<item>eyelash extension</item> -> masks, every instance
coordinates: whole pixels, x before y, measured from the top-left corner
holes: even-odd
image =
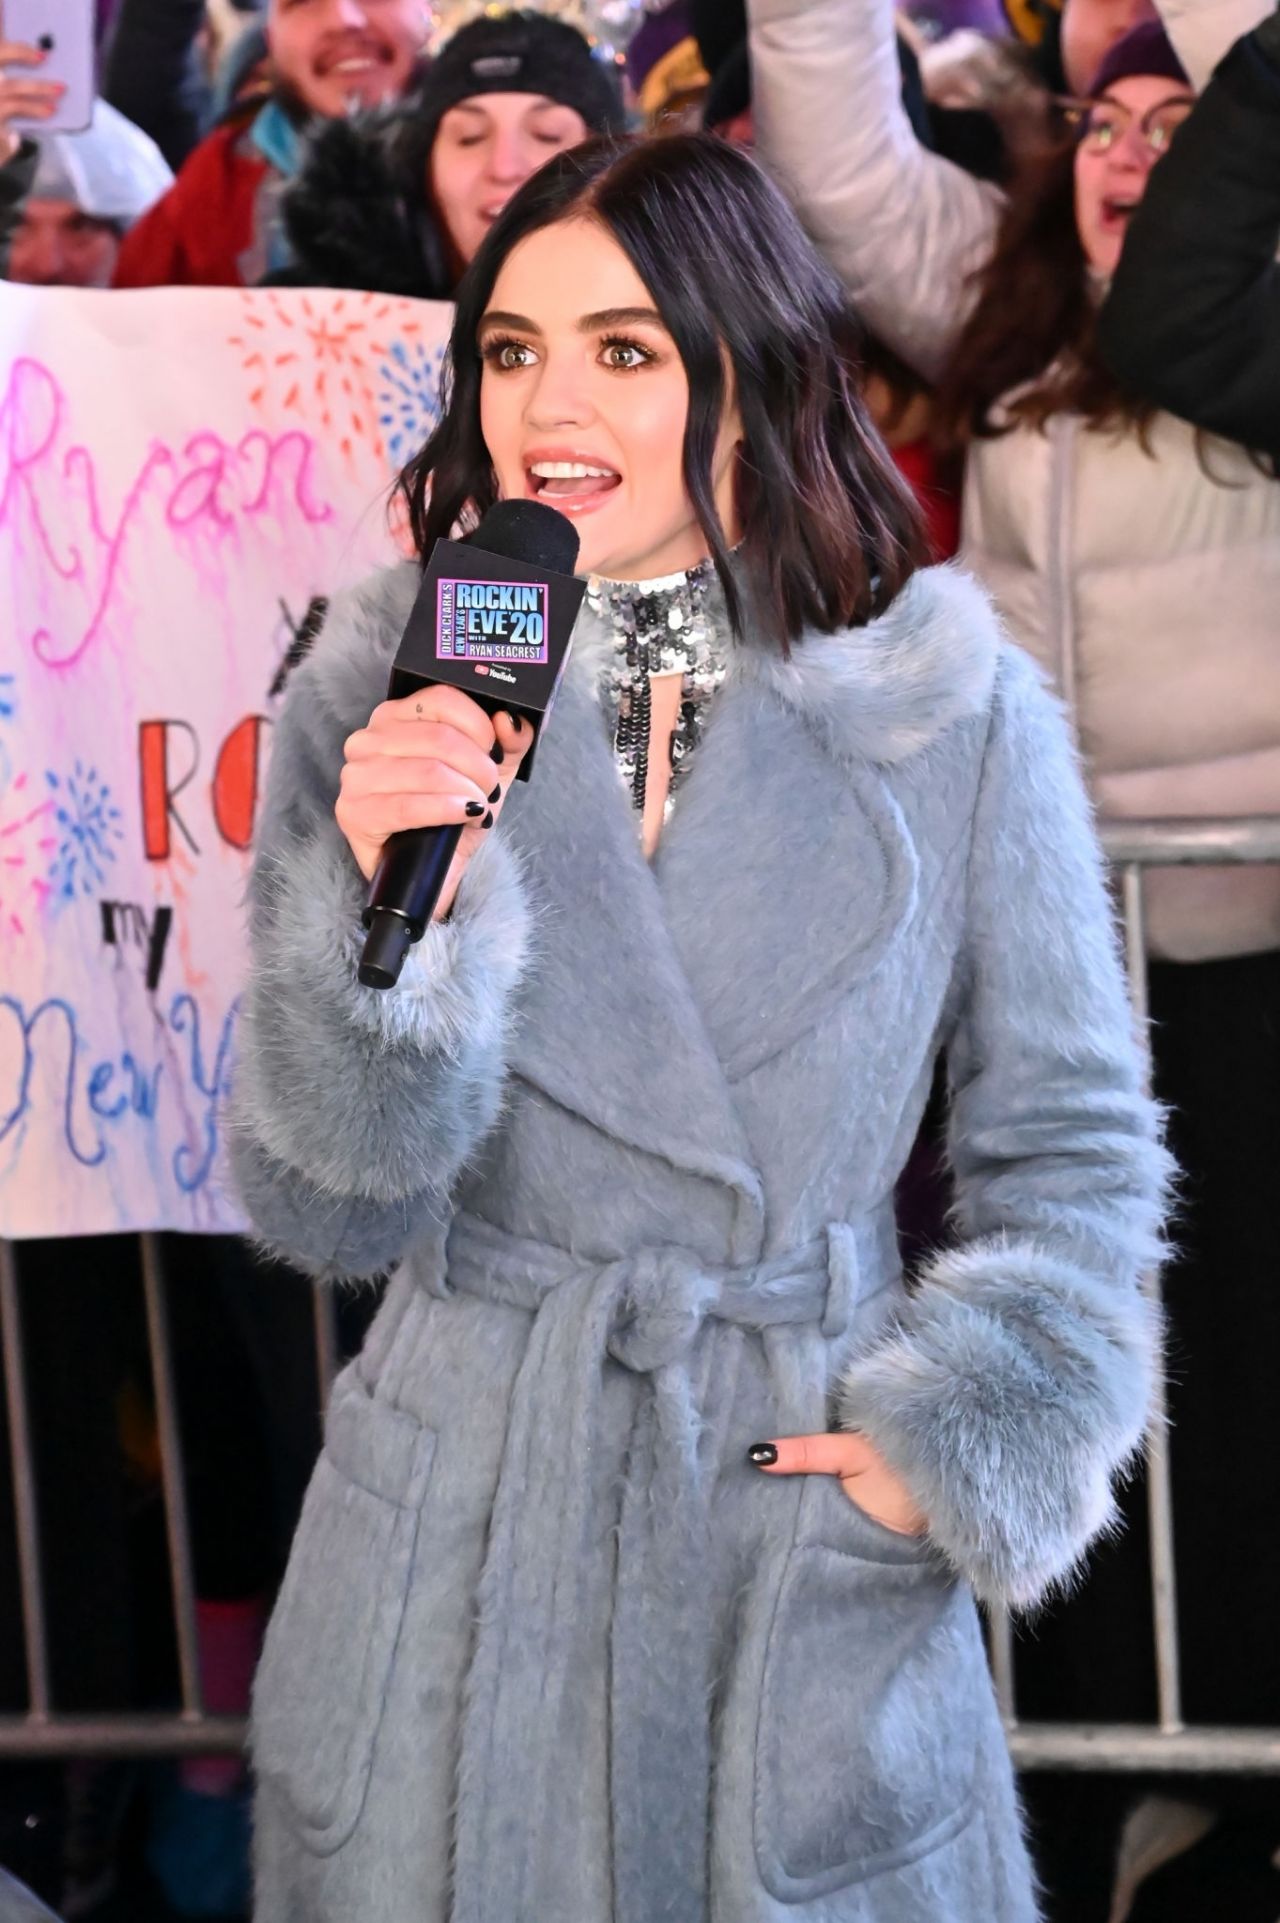
[[[480,359],[485,363],[496,362],[504,350],[511,346],[528,350],[528,342],[509,334],[489,338],[479,350]],[[601,336],[602,348],[618,347],[634,351],[642,357],[641,364],[651,364],[658,358],[654,351],[633,338],[619,334]]]
[[[529,343],[511,335],[489,337],[479,351],[480,359],[484,362],[495,362],[504,350],[509,347],[515,347],[527,350]]]
[[[657,359],[657,355],[650,349],[634,338],[621,335],[606,335],[601,338],[602,347],[618,347],[633,350],[643,357],[643,364],[652,363]]]

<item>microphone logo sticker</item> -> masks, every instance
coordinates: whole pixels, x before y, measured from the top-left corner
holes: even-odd
[[[441,578],[437,585],[436,658],[486,664],[542,664],[548,661],[548,585],[544,583],[511,583]]]

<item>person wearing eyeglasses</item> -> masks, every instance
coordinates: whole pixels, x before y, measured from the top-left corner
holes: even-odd
[[[1153,164],[1167,152],[1179,127],[1191,112],[1194,99],[1171,60],[1169,74],[1123,74],[1107,82],[1109,90],[1096,100],[1060,103],[1066,123],[1075,133],[1075,152],[1070,157],[1074,181],[1076,225],[1090,275],[1109,280],[1118,265],[1131,216],[1142,199]]]
[[[1125,252],[1129,224],[1196,104],[1183,67],[1158,22],[1134,30],[1109,52],[1084,99],[1059,103],[1062,138],[1013,193],[940,382],[940,415],[951,441],[966,454],[960,554],[996,596],[1015,637],[1047,670],[1070,707],[1101,812],[1107,817],[1208,817],[1280,812],[1280,653],[1275,646],[1275,608],[1280,605],[1280,492],[1267,464],[1232,442],[1212,440],[1116,380],[1098,348],[1098,311]],[[1147,883],[1147,934],[1155,994],[1171,962],[1183,995],[1195,984],[1217,1004],[1214,970],[1237,959],[1249,966],[1226,1000],[1266,1026],[1280,998],[1280,876],[1273,869],[1155,871]],[[1196,1102],[1214,1078],[1199,1076]],[[1280,1156],[1280,1116],[1271,1123]]]

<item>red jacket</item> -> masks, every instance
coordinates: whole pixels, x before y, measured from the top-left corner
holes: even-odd
[[[960,530],[958,493],[944,478],[944,472],[927,439],[893,447],[890,451],[899,471],[910,486],[924,514],[932,559],[936,562],[947,560],[954,556],[959,546]]]
[[[180,170],[172,187],[123,239],[112,284],[120,289],[168,285],[242,286],[256,283],[267,269],[265,225],[279,177],[248,139],[253,118],[237,119],[218,128],[195,148]]]

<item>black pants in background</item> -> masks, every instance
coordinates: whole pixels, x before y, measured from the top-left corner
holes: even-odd
[[[1155,963],[1149,971],[1156,1094],[1169,1110],[1169,1141],[1182,1173],[1172,1258],[1162,1284],[1169,1322],[1167,1366],[1183,1713],[1189,1724],[1280,1725],[1280,1447],[1275,1418],[1280,1370],[1280,952],[1195,964]],[[1125,1532],[1094,1550],[1086,1583],[1019,1631],[1017,1662],[1019,1710],[1027,1718],[1151,1723],[1156,1713],[1145,1483],[1139,1475],[1124,1493]],[[1026,1784],[1041,1871],[1063,1923],[1105,1921],[1106,1905],[1096,1894],[1107,1881],[1118,1819],[1142,1788],[1131,1780],[1065,1779],[1038,1786],[1033,1775]],[[1273,1782],[1218,1778],[1194,1782],[1162,1780],[1164,1788],[1220,1807],[1275,1809],[1280,1846],[1280,1787]]]
[[[174,1699],[176,1673],[163,1512],[154,1462],[152,1399],[138,1240],[133,1235],[25,1242],[16,1246],[54,1703],[65,1712],[155,1707]],[[239,1238],[165,1235],[161,1243],[185,1465],[196,1592],[209,1601],[269,1596],[279,1579],[319,1440],[319,1393],[310,1283],[284,1266],[262,1263]],[[0,1708],[13,1712],[27,1705],[8,1450],[0,1430]]]

